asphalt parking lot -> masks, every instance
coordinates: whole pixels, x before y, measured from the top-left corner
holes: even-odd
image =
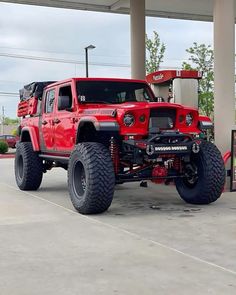
[[[225,193],[216,203],[206,206],[194,206],[184,203],[178,196],[173,186],[161,186],[150,184],[148,188],[140,188],[137,183],[117,186],[113,203],[108,212],[101,215],[83,216],[75,212],[70,202],[67,187],[66,170],[55,169],[45,175],[41,188],[36,192],[22,192],[17,189],[14,179],[13,166],[13,159],[1,159],[0,165],[0,295],[7,295],[55,295],[125,294],[129,295],[188,294],[236,294],[236,193]]]

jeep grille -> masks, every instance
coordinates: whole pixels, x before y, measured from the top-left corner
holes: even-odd
[[[172,108],[158,108],[156,109],[151,109],[150,112],[150,117],[149,128],[151,129],[155,128],[162,129],[172,129],[175,127],[176,115],[176,110]]]

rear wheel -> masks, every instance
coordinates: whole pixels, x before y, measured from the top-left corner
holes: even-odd
[[[68,169],[68,184],[71,200],[76,210],[83,214],[92,214],[101,213],[107,210],[111,204],[113,198],[115,183],[115,178],[113,164],[108,149],[102,144],[94,142],[85,142],[77,145],[70,157]]]
[[[217,147],[213,144],[207,141],[203,141],[200,146],[200,152],[191,156],[191,162],[185,165],[184,170],[185,177],[176,180],[176,187],[179,194],[182,199],[189,203],[194,204],[208,204],[217,200],[221,195],[224,187],[225,179],[225,169],[223,160],[220,152]]]
[[[43,173],[43,164],[41,159],[39,158],[37,153],[33,151],[32,143],[30,142],[22,142],[17,144],[15,160],[15,176],[16,182],[18,186],[21,190],[36,190],[40,187],[42,179]]]

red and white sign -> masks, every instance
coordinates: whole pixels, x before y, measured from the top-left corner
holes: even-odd
[[[202,77],[202,72],[198,71],[190,70],[165,70],[161,71],[158,71],[150,74],[146,76],[146,81],[151,84],[158,84],[166,82],[172,80],[176,78],[189,79],[201,79]]]

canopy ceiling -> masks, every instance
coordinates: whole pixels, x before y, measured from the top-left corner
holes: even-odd
[[[146,16],[153,16],[170,18],[185,19],[199,20],[206,21],[211,21],[213,13],[213,4],[214,0],[146,0]],[[106,12],[128,14],[129,12],[129,0],[88,0],[86,1],[80,0],[16,0],[4,0],[0,2],[6,2],[44,6],[73,9]]]

